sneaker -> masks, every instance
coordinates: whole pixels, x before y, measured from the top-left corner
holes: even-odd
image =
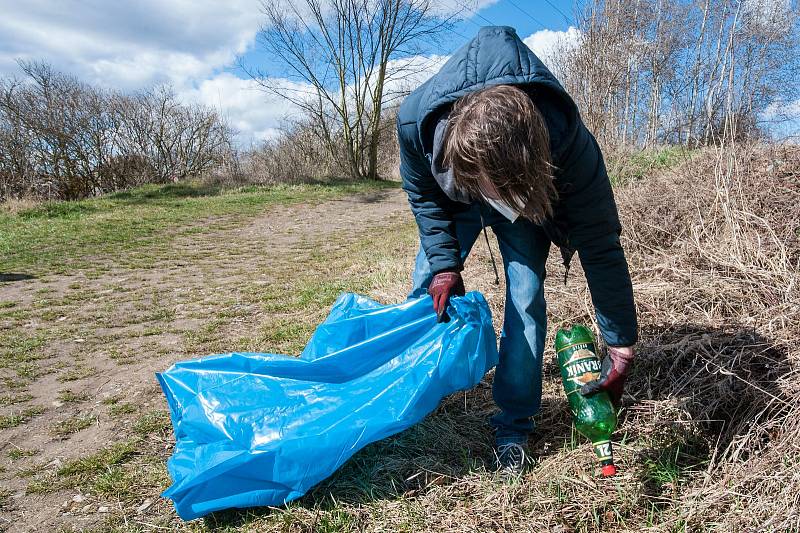
[[[495,451],[497,467],[498,472],[509,475],[520,475],[528,461],[527,455],[523,446],[518,443],[511,442],[498,445]]]

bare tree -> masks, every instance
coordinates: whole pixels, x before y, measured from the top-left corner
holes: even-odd
[[[28,84],[15,80],[3,82],[0,108],[4,123],[16,132],[16,141],[25,140],[25,145],[18,145],[12,151],[26,159],[36,177],[33,186],[58,191],[59,196],[68,199],[80,198],[92,194],[98,185],[97,168],[114,152],[114,146],[106,137],[108,115],[104,110],[105,95],[79,82],[76,78],[58,73],[45,63],[23,62],[19,65],[28,79]]]
[[[171,89],[164,87],[130,95],[98,89],[81,82],[77,78],[57,72],[44,62],[20,62],[24,79],[0,79],[0,199],[30,194],[49,198],[76,199],[149,182],[164,182],[202,174],[218,164],[232,149],[230,143],[231,131],[215,111],[196,105],[181,104]]]
[[[452,19],[436,15],[430,0],[304,0],[297,2],[278,0],[265,0],[262,4],[266,21],[259,32],[258,41],[265,51],[284,65],[286,78],[296,83],[290,84],[261,70],[242,65],[264,88],[291,101],[311,118],[318,138],[333,158],[338,158],[337,147],[344,145],[349,176],[358,179],[378,179],[378,152],[382,131],[382,109],[387,99],[387,87],[407,73],[408,65],[399,60],[418,51],[422,43],[428,44]]]
[[[204,172],[216,163],[224,153],[232,149],[230,143],[231,131],[215,111],[196,105],[189,106],[180,102],[170,87],[163,86],[128,96],[119,96],[114,106],[120,116],[120,126],[122,130],[119,140],[127,154],[138,154],[145,157],[151,166],[152,181],[162,183],[177,180]]]
[[[757,2],[749,0],[680,0],[594,0],[586,3],[576,16],[580,33],[578,45],[561,54],[559,68],[563,82],[574,97],[590,129],[606,144],[632,144],[643,146],[665,143],[679,143],[693,146],[717,142],[725,136],[758,138],[762,133],[762,125],[777,104],[794,101],[798,96],[798,69],[800,62],[798,51],[798,12],[787,2]]]

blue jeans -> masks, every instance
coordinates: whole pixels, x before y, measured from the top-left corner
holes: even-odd
[[[546,303],[544,297],[545,264],[549,251],[550,241],[539,226],[520,218],[512,223],[490,207],[475,203],[469,210],[455,215],[455,227],[463,262],[482,231],[481,214],[487,227],[491,227],[498,240],[506,278],[506,295],[504,319],[499,348],[499,362],[496,368],[493,386],[493,397],[500,410],[490,421],[495,430],[497,445],[512,442],[524,443],[534,427],[531,417],[540,410],[542,385],[542,358],[546,333]],[[417,297],[425,294],[433,276],[424,251],[420,249],[416,261],[410,297]]]

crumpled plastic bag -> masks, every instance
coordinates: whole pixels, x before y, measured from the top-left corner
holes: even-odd
[[[397,433],[424,419],[446,395],[475,386],[497,362],[498,356],[489,307],[480,292],[450,299],[450,322],[437,324],[430,296],[385,306],[356,294],[342,293],[326,319],[317,329],[299,358],[283,355],[255,353],[228,353],[179,363],[156,375],[168,402],[177,443],[167,465],[174,484],[162,494],[173,500],[179,516],[187,521],[221,509],[280,505],[299,497],[328,476],[364,446]]]

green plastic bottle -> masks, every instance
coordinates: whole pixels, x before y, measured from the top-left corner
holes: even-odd
[[[610,438],[617,425],[616,411],[607,393],[601,391],[585,397],[578,392],[584,384],[599,377],[601,368],[593,334],[589,329],[581,325],[576,325],[568,330],[558,329],[555,342],[558,363],[561,373],[563,386],[569,402],[575,428],[592,442],[594,451],[600,463],[602,475],[606,477],[616,475]]]

